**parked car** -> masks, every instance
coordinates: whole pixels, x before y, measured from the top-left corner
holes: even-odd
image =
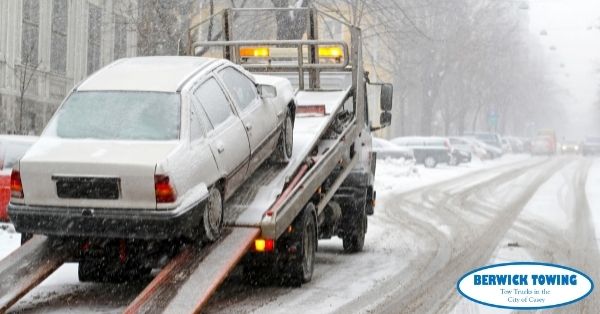
[[[472,158],[472,155],[470,151],[462,149],[457,148],[450,144],[451,155],[451,159],[449,163],[449,164],[454,166],[458,165],[462,163],[467,163],[471,162]]]
[[[499,134],[495,133],[479,132],[475,132],[471,133],[466,133],[465,136],[473,137],[489,145],[494,146],[500,149],[502,149],[502,140]]]
[[[600,153],[600,137],[586,137],[582,145],[582,154],[585,155],[594,155]]]
[[[471,138],[455,137],[449,137],[450,145],[455,149],[469,152],[472,155],[474,155],[481,159],[487,159],[487,151],[483,147],[480,142]]]
[[[522,140],[518,138],[513,136],[508,136],[510,137],[506,137],[509,143],[511,148],[511,152],[516,153],[523,153],[524,151],[524,144]]]
[[[432,168],[436,167],[438,163],[450,163],[451,159],[451,148],[448,139],[440,137],[399,137],[390,141],[394,144],[412,149],[414,154],[416,163],[421,164],[428,168]]]
[[[399,159],[414,160],[414,154],[412,149],[405,147],[399,146],[388,141],[384,139],[374,137],[372,143],[373,149],[377,154],[377,159],[385,159],[390,158]]]
[[[463,138],[476,142],[480,145],[479,146],[486,150],[486,155],[487,155],[489,159],[493,159],[501,157],[503,155],[503,151],[502,148],[494,145],[491,145],[479,139],[473,135],[465,135]]]
[[[550,155],[555,153],[554,148],[553,141],[550,137],[546,136],[536,136],[531,142],[531,154],[536,155]]]
[[[502,145],[502,149],[504,153],[511,153],[513,152],[512,149],[509,139],[505,137],[502,137],[501,140]]]
[[[565,140],[560,143],[559,147],[562,154],[577,154],[581,153],[581,145],[578,141],[573,141]]]
[[[8,220],[7,208],[10,198],[10,181],[12,168],[38,138],[39,137],[34,136],[10,135],[0,135],[0,217],[0,222],[7,222]]]
[[[40,138],[12,170],[12,196],[8,213],[17,231],[47,235],[149,239],[167,239],[184,237],[206,241],[215,241],[221,233],[224,201],[272,154],[277,162],[286,162],[292,156],[294,112],[293,89],[288,79],[269,76],[255,76],[226,60],[195,57],[144,57],[119,60],[103,68],[85,80],[69,94],[52,118]]]

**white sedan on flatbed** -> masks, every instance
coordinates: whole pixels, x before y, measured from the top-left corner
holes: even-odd
[[[56,236],[154,239],[171,239],[181,237],[199,237],[207,242],[219,238],[223,216],[223,203],[268,157],[277,162],[286,162],[292,155],[294,114],[294,91],[287,79],[268,76],[254,76],[226,60],[195,57],[146,57],[119,60],[100,70],[74,88],[50,121],[40,139],[14,168],[11,178],[11,200],[8,213],[18,232]]]

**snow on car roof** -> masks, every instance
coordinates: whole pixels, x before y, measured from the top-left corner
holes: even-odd
[[[162,56],[160,57],[142,57],[121,59],[101,69],[83,82],[77,89],[81,91],[108,90],[158,91],[159,92],[176,92],[182,83],[183,83],[191,76],[218,59],[198,57],[174,56]]]

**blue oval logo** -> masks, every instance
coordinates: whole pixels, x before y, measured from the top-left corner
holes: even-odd
[[[590,277],[580,271],[569,267],[553,264],[533,262],[515,262],[490,265],[476,269],[465,274],[457,281],[457,290],[461,295],[470,300],[484,305],[506,309],[525,310],[544,309],[563,306],[577,302],[585,298],[592,292],[594,285]]]

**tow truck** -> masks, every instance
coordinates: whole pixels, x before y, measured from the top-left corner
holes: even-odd
[[[318,240],[339,236],[347,253],[363,250],[368,216],[373,214],[376,195],[373,186],[377,158],[371,148],[372,132],[390,125],[393,89],[389,83],[369,83],[368,75],[363,68],[361,30],[315,8],[269,9],[225,9],[190,27],[188,54],[195,55],[216,53],[254,73],[286,76],[297,89],[294,99],[296,103],[293,156],[287,165],[265,164],[224,204],[225,231],[218,241],[203,246],[191,244],[176,245],[171,241],[164,251],[168,258],[154,278],[126,309],[126,313],[160,312],[165,313],[199,312],[207,303],[210,297],[233,269],[240,263],[247,279],[256,280],[277,274],[282,283],[298,286],[312,279]],[[78,260],[81,254],[82,239],[36,236],[0,262],[0,313],[4,312],[65,262]],[[304,14],[307,27],[304,40],[238,40],[235,31],[240,28],[237,18],[249,15],[262,16],[281,14]],[[342,24],[346,40],[319,40],[319,23],[326,21]],[[122,239],[114,246],[105,246],[105,255],[125,259],[127,254],[145,254],[136,249],[135,242]],[[379,122],[376,127],[370,122],[367,89],[379,90]],[[197,40],[206,34],[207,41]]]

